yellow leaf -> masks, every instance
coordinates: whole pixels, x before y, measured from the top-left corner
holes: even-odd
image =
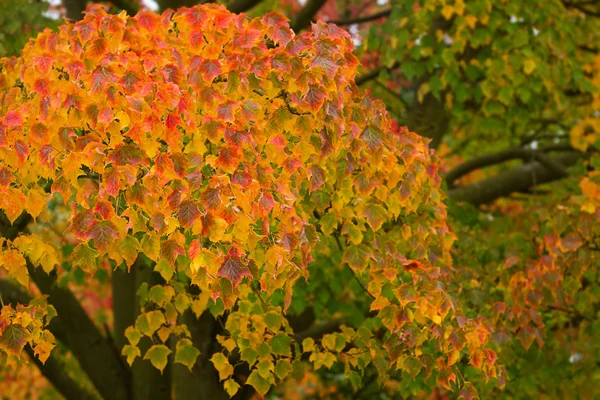
[[[529,59],[525,60],[523,68],[524,72],[528,75],[532,73],[535,69],[536,67],[536,63],[532,59]]]

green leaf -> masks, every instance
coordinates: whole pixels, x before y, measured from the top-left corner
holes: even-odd
[[[368,265],[370,260],[372,256],[371,250],[367,246],[363,244],[357,245],[350,244],[346,248],[343,255],[342,262],[347,263],[353,270],[360,271],[364,271]]]
[[[124,346],[123,347],[121,354],[127,358],[127,362],[131,367],[136,357],[140,357],[141,355],[140,349],[137,346],[128,344]]]
[[[119,243],[117,247],[118,251],[125,261],[129,271],[132,265],[137,258],[140,248],[140,244],[136,238],[132,236],[127,236],[124,240]]]
[[[154,345],[148,349],[144,357],[145,360],[149,359],[153,366],[158,369],[162,372],[167,364],[168,360],[168,356],[172,351],[164,345],[160,344],[158,345]]]
[[[260,394],[264,396],[270,389],[271,385],[268,381],[263,378],[257,370],[253,370],[248,378],[247,383],[254,387],[256,391]]]
[[[178,341],[176,347],[175,362],[180,363],[188,367],[189,370],[191,371],[195,363],[197,358],[200,354],[200,351],[194,347],[192,342],[188,339],[182,339]]]
[[[222,380],[229,378],[233,373],[233,368],[230,364],[228,358],[223,354],[219,352],[214,354],[210,360],[213,364],[215,368],[219,373],[219,379]]]
[[[387,219],[387,211],[381,205],[373,204],[367,204],[364,209],[362,214],[373,231],[377,231],[381,228],[383,224]]]
[[[131,326],[125,330],[125,335],[131,345],[136,346],[142,336],[136,329]]]
[[[269,329],[275,332],[279,330],[281,326],[283,318],[281,314],[271,311],[264,315],[264,321]]]
[[[292,366],[289,360],[285,359],[279,359],[276,364],[274,371],[276,375],[279,379],[284,379],[292,370]]]
[[[160,306],[164,305],[165,299],[166,298],[165,294],[165,290],[163,286],[159,285],[155,285],[150,288],[149,295],[149,300],[153,301],[155,303]]]
[[[71,254],[71,258],[73,266],[89,272],[95,270],[97,267],[96,259],[97,261],[99,254],[97,250],[90,247],[84,243],[79,243],[73,250]]]
[[[291,356],[291,351],[290,347],[292,340],[292,338],[284,334],[278,334],[270,339],[271,350],[273,354],[285,356]]]
[[[240,388],[240,385],[233,379],[227,379],[224,383],[224,387],[229,396],[232,397],[237,393]]]

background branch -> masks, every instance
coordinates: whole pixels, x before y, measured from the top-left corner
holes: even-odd
[[[563,176],[559,174],[537,161],[536,161],[500,173],[496,175],[465,187],[451,189],[448,193],[449,197],[457,201],[466,201],[476,206],[489,203],[499,198],[507,196],[515,192],[521,192],[526,191],[532,187],[562,178]],[[579,152],[566,152],[555,156],[548,157],[548,161],[554,163],[567,167],[573,165],[585,155]]]

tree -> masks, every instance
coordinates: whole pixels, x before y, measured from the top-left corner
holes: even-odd
[[[3,303],[0,326],[6,373],[36,373],[22,363],[28,359],[66,398],[187,398],[200,391],[212,399],[270,393],[284,397],[377,398],[379,392],[398,399],[430,396],[530,398],[539,394],[562,399],[576,393],[593,398],[598,388],[598,234],[600,186],[598,167],[599,56],[592,46],[599,31],[595,4],[584,2],[507,2],[426,0],[381,5],[312,1],[281,3],[281,10],[292,15],[293,34],[283,16],[270,12],[254,20],[211,5],[165,12],[161,17],[144,10],[131,18],[92,6],[83,20],[42,34],[16,58],[2,60],[0,107],[0,181],[3,195],[2,264],[10,276],[0,282]],[[269,2],[239,1],[226,4],[231,11],[262,15],[275,6]],[[359,32],[357,49],[345,30],[321,22],[308,26],[319,17]],[[86,2],[68,1],[67,16],[78,20]],[[423,140],[401,124],[429,138],[438,155],[433,158]],[[116,7],[134,13],[138,5],[124,2]],[[184,3],[164,1],[162,7],[176,7]],[[365,69],[357,77],[358,55]],[[387,106],[366,96],[364,89]]]

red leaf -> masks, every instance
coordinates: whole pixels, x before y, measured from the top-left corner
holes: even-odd
[[[246,265],[242,263],[238,250],[234,247],[232,247],[228,255],[225,259],[220,268],[217,274],[218,276],[226,278],[230,280],[233,288],[237,287],[243,278],[245,276],[252,277],[251,273]]]
[[[314,85],[309,85],[309,88],[307,92],[304,97],[304,99],[308,104],[311,110],[315,112],[323,106],[324,100],[326,96],[324,92],[318,87]]]
[[[205,82],[212,82],[213,79],[223,73],[220,63],[216,60],[205,60],[199,65],[199,70]]]
[[[222,201],[220,195],[221,190],[218,188],[208,188],[202,195],[202,200],[204,205],[209,209],[216,209],[221,205]]]
[[[467,400],[479,399],[478,393],[477,392],[475,388],[471,382],[465,381],[463,387],[460,391],[459,397],[457,398]]]
[[[191,201],[184,201],[180,206],[177,214],[182,227],[187,228],[191,227],[198,219],[201,215],[199,210],[197,206]]]
[[[7,112],[4,118],[4,123],[6,126],[13,127],[20,126],[23,122],[23,117],[21,113],[17,110],[12,110]]]
[[[144,154],[138,146],[129,144],[117,146],[110,154],[108,160],[119,166],[128,165],[136,166],[141,164],[147,166],[149,165],[149,161],[148,157]]]
[[[172,239],[170,239],[163,242],[161,248],[160,253],[160,257],[164,259],[172,266],[174,265],[176,258],[180,255],[185,255],[186,253],[182,246],[176,241]]]
[[[119,238],[119,234],[117,228],[112,221],[102,221],[96,222],[87,230],[85,235],[87,240],[94,239],[94,247],[100,251],[100,252],[104,252],[110,246],[112,242]]]
[[[24,162],[27,158],[29,153],[29,149],[26,143],[20,140],[16,140],[15,143],[15,149],[18,159],[22,162]]]
[[[93,212],[87,210],[76,213],[70,224],[68,229],[75,234],[76,238],[83,239],[85,234],[92,225],[94,223],[95,219]]]
[[[314,191],[320,188],[324,184],[325,178],[325,171],[320,166],[316,165],[312,165],[309,169],[308,173],[310,177],[310,192]]]

